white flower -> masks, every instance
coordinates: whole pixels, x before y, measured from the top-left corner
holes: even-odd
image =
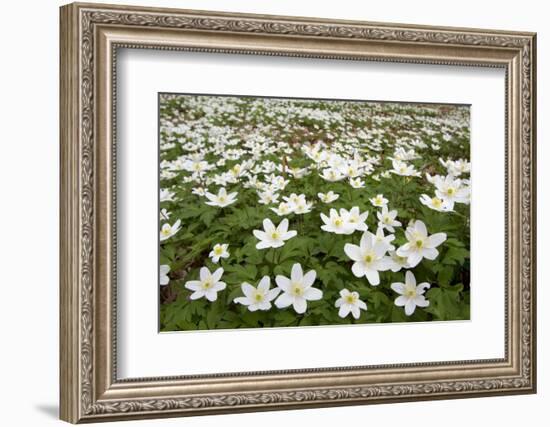
[[[298,179],[302,178],[310,173],[311,172],[307,169],[309,168],[305,168],[299,169],[301,168],[295,168],[293,167],[289,169],[290,174],[292,174],[294,178]]]
[[[286,202],[291,206],[293,207],[297,205],[301,201],[305,203],[306,202],[305,195],[306,194],[301,194],[299,195],[295,193],[293,193],[289,196],[284,196],[283,199]]]
[[[443,180],[439,180],[436,184],[437,188],[435,192],[437,197],[444,200],[448,203],[450,210],[454,207],[454,202],[468,204],[470,200],[470,189],[466,186],[462,186],[462,181],[458,179],[451,175],[449,175]]]
[[[259,203],[264,204],[269,204],[276,203],[278,200],[279,195],[278,194],[268,190],[269,191],[260,192],[258,193],[259,199]]]
[[[307,202],[304,194],[297,195],[296,193],[292,193],[289,197],[282,197],[288,204],[292,212],[296,214],[304,214],[310,212],[313,205],[311,202]]]
[[[359,178],[350,178],[350,184],[353,188],[357,189],[366,187],[365,186],[365,183]]]
[[[163,208],[160,212],[160,218],[163,220],[168,220],[171,214],[170,212]]]
[[[277,308],[284,308],[292,305],[295,311],[300,314],[304,313],[307,308],[307,301],[313,301],[322,299],[322,291],[316,288],[312,287],[316,277],[316,272],[311,270],[304,274],[301,265],[297,263],[292,266],[290,278],[278,274],[275,279],[278,287],[284,292],[274,301]]]
[[[270,219],[266,218],[263,222],[264,231],[258,230],[253,230],[253,235],[261,241],[256,246],[257,249],[276,248],[283,246],[285,241],[297,235],[295,230],[288,231],[288,226],[289,224],[288,219],[284,218],[276,228]]]
[[[322,230],[338,234],[344,234],[348,235],[353,233],[355,230],[355,226],[349,223],[347,215],[345,216],[339,215],[335,209],[330,209],[329,217],[322,213],[319,215],[324,223],[321,227]]]
[[[398,227],[403,224],[395,219],[397,215],[397,210],[388,211],[387,205],[383,205],[381,212],[377,212],[377,217],[379,221],[378,226],[391,232],[395,232],[394,227]]]
[[[167,223],[162,225],[160,233],[160,241],[162,241],[166,240],[176,234],[179,230],[181,226],[181,222],[179,219],[172,225],[171,225]]]
[[[232,176],[233,178],[237,178],[241,176],[246,170],[247,169],[247,165],[243,163],[244,164],[236,164],[231,168],[230,168],[229,172]]]
[[[202,187],[196,187],[192,189],[192,194],[194,194],[200,196],[205,196],[206,192],[206,190]]]
[[[219,262],[220,258],[228,258],[230,254],[229,255],[228,249],[227,251],[229,245],[227,244],[215,244],[211,252],[210,252],[208,256],[212,259],[212,262],[217,263]]]
[[[402,161],[415,159],[419,157],[415,152],[414,149],[410,149],[409,151],[405,151],[404,147],[400,147],[395,150],[393,157],[394,159]]]
[[[369,199],[372,205],[376,207],[381,207],[387,205],[388,201],[382,194],[378,194],[376,197]]]
[[[341,173],[338,169],[328,168],[323,170],[322,174],[319,175],[325,180],[330,182],[334,182],[339,181],[345,178],[345,175]]]
[[[169,280],[168,274],[170,270],[170,266],[168,265],[160,265],[159,272],[160,286],[165,286],[169,284]]]
[[[273,211],[279,216],[285,216],[293,212],[293,210],[289,204],[285,202],[281,202],[277,208],[269,208]]]
[[[385,245],[388,251],[396,249],[395,248],[395,246],[391,243],[394,239],[395,241],[395,237],[392,233],[386,236],[384,234],[384,230],[382,227],[378,227],[375,235],[374,238],[375,243],[381,243]]]
[[[192,172],[201,173],[212,168],[213,166],[208,163],[209,162],[196,160],[195,161],[191,160],[189,160],[184,163],[183,168],[185,170],[189,172]]]
[[[359,319],[360,315],[360,309],[367,311],[367,306],[365,302],[361,301],[357,292],[351,292],[346,289],[342,289],[339,294],[340,294],[340,298],[337,299],[335,303],[335,307],[339,309],[338,315],[343,319],[351,313],[355,319]]]
[[[387,248],[385,242],[376,242],[375,237],[372,233],[366,231],[362,237],[359,246],[349,243],[345,243],[344,250],[347,256],[355,262],[352,266],[352,272],[357,277],[361,277],[365,276],[371,285],[376,286],[380,283],[379,271],[385,271],[389,269],[389,265],[384,258]]]
[[[396,251],[389,251],[389,257],[386,257],[389,267],[390,268],[392,272],[397,272],[401,270],[402,268],[407,269],[411,268],[411,267],[408,262],[408,258],[406,257],[399,256]]]
[[[253,312],[259,310],[265,311],[271,309],[271,301],[275,299],[280,293],[280,288],[275,288],[270,290],[270,280],[269,276],[264,276],[260,281],[257,287],[255,287],[246,282],[242,283],[241,287],[244,297],[239,297],[234,299],[234,302],[240,304],[247,306],[249,311]]]
[[[424,257],[430,260],[434,260],[440,252],[435,248],[445,241],[447,237],[445,233],[438,233],[428,236],[425,224],[418,219],[414,224],[406,229],[405,235],[408,241],[409,242],[397,249],[397,254],[400,256],[406,257],[411,268],[415,267]]]
[[[305,214],[311,212],[312,206],[313,208],[313,203],[300,200],[294,207],[293,212],[296,214]]]
[[[161,189],[160,192],[160,202],[170,201],[174,201],[173,200],[174,193],[166,189]]]
[[[206,192],[205,195],[209,202],[206,202],[207,205],[223,207],[230,205],[236,201],[237,192],[227,194],[225,187],[221,187],[219,190],[217,196],[209,192]]]
[[[217,298],[217,292],[218,292],[226,288],[226,284],[220,280],[224,271],[223,268],[219,268],[212,274],[207,267],[202,267],[200,270],[200,280],[192,280],[185,283],[185,288],[194,291],[190,296],[191,301],[204,297],[209,301],[214,302]]]
[[[325,194],[323,193],[318,193],[318,196],[320,200],[324,203],[330,203],[338,199],[339,198],[339,194],[336,194],[332,191],[330,191]]]
[[[448,160],[444,161],[444,160],[440,158],[439,161],[447,170],[448,174],[455,176],[459,176],[464,173],[469,173],[471,169],[470,162],[464,159],[460,159],[456,161]]]
[[[451,162],[448,168],[448,172],[456,176],[459,176],[464,173],[469,173],[471,169],[471,167],[470,162],[464,159],[460,159],[454,162]]]
[[[394,301],[395,305],[401,307],[405,306],[405,313],[408,317],[413,314],[416,307],[425,307],[429,306],[429,301],[425,299],[424,292],[431,287],[427,282],[422,283],[417,286],[415,277],[411,271],[407,271],[405,277],[405,283],[396,282],[391,284],[391,288],[400,295]]]
[[[393,169],[390,171],[395,174],[403,176],[420,176],[419,172],[415,171],[414,165],[407,165],[405,162],[398,160],[393,159],[392,162]]]
[[[449,201],[444,200],[437,197],[430,198],[427,194],[422,194],[419,199],[422,204],[434,210],[441,212],[448,212],[452,211]]]
[[[348,224],[356,230],[359,231],[367,231],[368,227],[365,222],[368,216],[368,211],[366,211],[361,214],[358,207],[354,206],[350,211],[348,211],[342,208],[340,210],[340,216],[347,219]]]

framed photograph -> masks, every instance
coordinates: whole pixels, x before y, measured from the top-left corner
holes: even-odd
[[[536,35],[532,33],[406,25],[74,3],[61,8],[61,305],[61,418],[71,423],[526,393],[536,392],[536,241],[535,123]]]

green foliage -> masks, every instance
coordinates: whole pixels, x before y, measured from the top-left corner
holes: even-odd
[[[448,144],[437,129],[428,136],[412,119],[406,126],[392,116],[444,118],[446,113],[437,109],[395,104],[381,104],[377,107],[348,106],[346,133],[339,122],[320,119],[313,115],[293,118],[290,131],[265,109],[244,98],[235,103],[238,112],[213,114],[182,97],[168,98],[161,103],[162,119],[194,124],[207,120],[210,126],[227,126],[233,128],[238,142],[233,148],[243,147],[254,130],[269,126],[264,136],[288,143],[293,150],[288,156],[289,167],[307,167],[312,162],[301,153],[301,144],[323,139],[331,132],[343,141],[351,130],[361,136],[361,130],[375,127],[373,117],[382,117],[377,136],[383,143],[375,154],[380,157],[374,173],[363,177],[365,188],[353,189],[347,180],[327,183],[315,170],[299,180],[286,175],[289,182],[282,195],[302,194],[315,203],[311,212],[305,215],[289,214],[290,229],[299,233],[279,248],[258,250],[252,230],[262,229],[263,218],[269,218],[277,225],[282,219],[269,208],[276,206],[259,204],[256,190],[239,182],[227,184],[227,192],[238,192],[238,202],[223,208],[206,205],[204,198],[191,192],[199,185],[182,179],[190,175],[185,171],[175,171],[172,176],[161,178],[161,188],[168,188],[175,193],[174,201],[162,202],[160,207],[170,211],[170,223],[181,219],[181,230],[160,245],[160,264],[170,265],[170,285],[161,289],[160,328],[165,331],[398,322],[457,320],[468,319],[470,315],[470,239],[469,206],[456,204],[454,212],[437,212],[421,204],[418,198],[423,194],[433,194],[433,186],[426,181],[425,172],[447,174],[438,158],[465,158],[469,151],[468,128],[455,132],[457,144]],[[368,201],[379,193],[390,199],[390,208],[398,210],[398,219],[404,226],[396,228],[394,244],[397,248],[407,242],[403,231],[411,220],[422,219],[431,234],[445,231],[447,239],[438,249],[439,255],[433,262],[425,259],[413,269],[417,283],[428,282],[431,286],[425,295],[430,304],[427,308],[417,308],[411,317],[393,303],[397,295],[390,286],[393,282],[405,282],[405,270],[380,272],[380,286],[371,286],[365,277],[357,278],[351,272],[352,263],[343,251],[346,243],[358,244],[362,233],[338,235],[322,231],[320,213],[328,214],[329,210],[358,206],[361,212],[370,211],[366,222],[370,231],[375,232],[377,227],[376,208]],[[256,286],[263,276],[270,276],[272,288],[277,275],[289,276],[294,263],[300,263],[304,271],[316,270],[315,286],[323,291],[323,300],[309,302],[305,314],[297,314],[292,307],[253,312],[232,300],[242,295],[241,284],[247,282]],[[407,177],[394,174],[384,177],[379,174],[391,169],[395,142],[411,133],[427,144],[440,143],[440,150],[421,149],[421,157],[410,161],[422,175],[418,177]],[[225,270],[222,279],[227,285],[214,303],[205,299],[189,300],[191,292],[183,286],[188,281],[197,279],[203,265],[212,271],[221,266]],[[335,302],[343,288],[359,293],[360,299],[367,303],[368,311],[362,311],[359,319],[339,317]],[[196,140],[181,133],[161,130],[161,141],[178,141],[173,147],[161,150],[161,161],[174,161],[187,152],[181,146]],[[215,243],[228,243],[230,256],[215,265],[208,256]],[[324,111],[339,111],[338,103],[313,101],[304,105]],[[329,204],[320,203],[316,193],[329,191],[339,194],[339,199]],[[281,164],[280,154],[266,153],[260,158]],[[193,137],[207,145],[212,143],[208,132]],[[244,160],[228,160],[221,170],[227,170]],[[209,152],[205,160],[213,164],[219,159]],[[217,191],[218,186],[210,185],[211,191]]]

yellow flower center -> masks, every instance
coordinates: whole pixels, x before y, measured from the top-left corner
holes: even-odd
[[[170,234],[171,229],[168,227],[164,227],[161,232],[165,236]]]
[[[212,279],[210,278],[208,279],[206,279],[203,283],[203,289],[207,289],[211,288],[213,283],[212,284]]]
[[[280,237],[280,234],[276,231],[272,232],[271,235],[272,239],[276,240],[277,239]]]
[[[450,197],[451,196],[457,191],[453,188],[449,188],[447,189],[447,193]]]
[[[357,299],[355,295],[354,294],[350,294],[345,298],[347,303],[352,304],[354,304],[355,303]]]
[[[384,219],[384,223],[388,224],[390,222],[390,218],[386,216]]]
[[[417,248],[422,248],[423,244],[423,240],[422,240],[418,239],[420,240],[416,240],[415,244]]]
[[[409,297],[410,298],[416,297],[416,289],[411,288],[407,288],[405,291],[405,296]]]
[[[432,203],[435,207],[439,208],[440,206],[441,208],[442,202],[439,198],[435,197],[433,198],[432,199]]]
[[[220,203],[225,203],[226,201],[226,197],[224,196],[220,196],[218,199]]]
[[[221,255],[223,252],[223,248],[219,246],[215,248],[214,251],[216,255]]]
[[[338,228],[339,227],[343,224],[343,220],[340,218],[336,218],[334,221],[334,226],[335,224]]]
[[[292,291],[293,295],[298,296],[302,296],[303,294],[303,289],[300,283],[294,283],[292,286]]]
[[[254,299],[258,302],[262,302],[264,299],[264,295],[261,293],[257,292],[254,297]]]
[[[365,254],[364,261],[367,263],[371,263],[373,260],[373,256],[371,254],[367,254],[366,256]]]

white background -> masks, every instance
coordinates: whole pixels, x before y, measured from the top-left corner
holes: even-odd
[[[2,201],[0,228],[2,255],[0,274],[0,318],[2,330],[2,351],[0,355],[1,424],[13,426],[38,426],[57,425],[58,377],[58,254],[58,11],[59,1],[11,2],[3,7],[2,37],[3,59],[0,71],[0,101],[2,117],[0,128],[0,193]],[[546,365],[550,355],[550,340],[546,326],[550,319],[544,303],[550,295],[547,286],[549,269],[545,260],[544,236],[549,234],[549,225],[541,219],[550,216],[550,205],[544,193],[549,183],[550,171],[543,166],[550,160],[549,145],[542,143],[550,137],[548,121],[539,120],[539,222],[538,226],[539,256],[539,395],[504,397],[261,413],[169,420],[129,422],[123,425],[183,425],[196,426],[237,425],[241,426],[299,424],[326,426],[354,423],[381,425],[435,426],[443,423],[447,426],[479,425],[488,422],[498,426],[546,425],[550,379]],[[293,15],[313,15],[321,17],[538,31],[539,118],[550,116],[550,104],[546,76],[550,74],[548,14],[542,2],[533,0],[480,2],[464,0],[452,3],[431,1],[360,2],[355,0],[317,1],[279,0],[266,2],[230,0],[146,1],[133,0],[137,4]],[[487,164],[488,174],[493,169]]]
[[[313,59],[247,56],[229,57],[223,54],[188,53],[144,50],[123,50],[118,57],[118,160],[118,248],[119,372],[119,378],[166,376],[226,372],[298,369],[304,368],[504,358],[504,259],[502,250],[491,257],[484,256],[492,247],[503,248],[504,210],[504,69],[338,61],[320,61]],[[208,93],[381,100],[437,102],[471,104],[472,174],[472,300],[471,321],[417,323],[404,326],[395,324],[294,328],[270,328],[245,330],[173,333],[158,333],[157,240],[157,175],[157,93],[166,91]],[[492,164],[492,174],[483,173],[485,164]],[[211,348],[224,348],[222,357]],[[353,343],[353,351],[349,351],[348,343]],[[149,76],[163,76],[155,80]]]

